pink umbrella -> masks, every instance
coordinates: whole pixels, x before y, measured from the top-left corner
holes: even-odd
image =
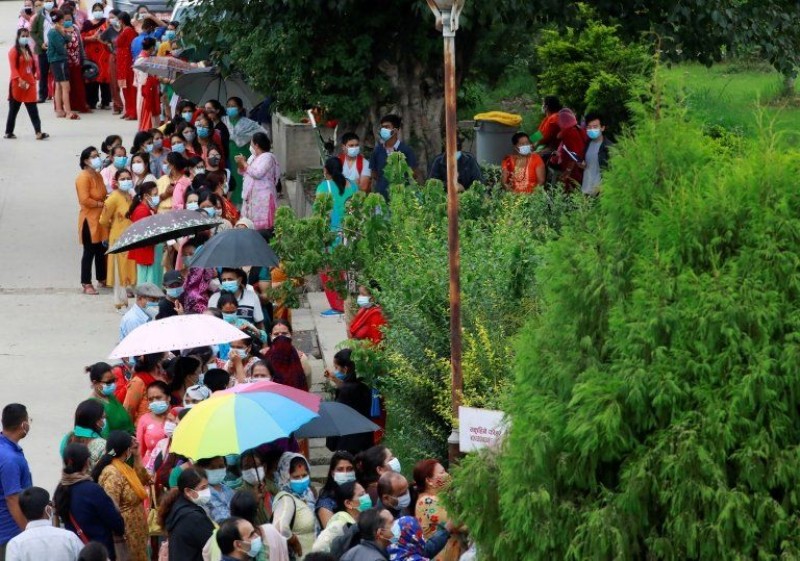
[[[248,337],[242,331],[226,322],[211,315],[197,314],[190,315],[179,315],[160,320],[151,321],[135,329],[118,344],[109,356],[110,359],[115,359],[171,350],[180,350],[229,342],[243,339]]]
[[[220,392],[219,395],[228,394],[240,394],[265,393],[278,394],[299,404],[315,412],[319,412],[321,401],[321,397],[315,394],[286,385],[267,380],[241,384]]]

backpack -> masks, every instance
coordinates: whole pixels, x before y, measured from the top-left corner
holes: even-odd
[[[330,554],[334,556],[338,561],[346,552],[360,544],[361,538],[357,524],[348,524],[343,534],[339,537],[335,538],[331,545]]]
[[[356,167],[359,178],[361,177],[364,166],[364,156],[360,153],[356,158]],[[340,154],[339,157],[340,160],[343,165],[345,164],[346,158],[344,154]]]

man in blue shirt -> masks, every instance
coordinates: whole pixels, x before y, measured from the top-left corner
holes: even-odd
[[[136,299],[134,304],[130,307],[121,320],[120,324],[119,339],[121,341],[131,332],[136,328],[150,321],[155,319],[159,312],[159,301],[166,296],[161,289],[152,283],[142,283],[136,287]]]
[[[156,21],[148,16],[148,19],[143,20],[140,34],[134,39],[131,45],[131,51],[134,61],[136,60],[143,49],[143,43],[144,39],[150,37],[154,39],[158,42],[165,32],[166,28],[159,26]]]
[[[19,505],[19,496],[22,491],[32,486],[32,479],[29,467],[19,443],[30,431],[30,421],[26,407],[20,404],[13,403],[6,406],[1,413],[2,433],[0,433],[0,561],[5,561],[7,543],[25,528],[27,521]]]
[[[402,120],[398,115],[390,114],[381,118],[379,135],[383,143],[375,148],[370,159],[370,167],[372,171],[372,177],[373,191],[380,194],[388,201],[389,197],[389,184],[384,175],[384,171],[389,155],[395,152],[400,152],[404,154],[408,165],[416,174],[417,158],[411,147],[404,142],[399,140],[399,133],[402,126]]]

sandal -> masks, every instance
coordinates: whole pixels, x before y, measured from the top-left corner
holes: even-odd
[[[80,120],[80,116],[76,113],[73,112],[69,114],[68,119],[71,120]]]
[[[51,136],[47,133],[41,132],[36,135],[36,139],[39,140],[43,140],[48,138]]]
[[[11,133],[8,133],[4,135],[5,140],[6,139],[15,139],[17,138],[15,134]]]
[[[68,115],[64,112],[63,111],[59,112],[56,112],[57,119],[58,118],[66,118],[67,116]]]
[[[99,294],[92,284],[84,284],[83,287],[83,294],[88,295],[97,295]]]

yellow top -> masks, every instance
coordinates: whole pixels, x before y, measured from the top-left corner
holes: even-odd
[[[479,121],[489,121],[516,128],[520,126],[523,120],[521,115],[497,111],[488,112],[480,113],[474,116],[474,120]]]
[[[128,212],[132,198],[116,188],[108,197],[105,202],[99,221],[102,226],[110,229],[109,236],[109,245],[113,245],[127,228],[131,225],[131,221],[125,216]]]
[[[169,187],[171,182],[169,176],[165,174],[156,181],[158,191],[160,198],[160,202],[158,206],[158,212],[164,212],[172,209],[172,196],[166,198],[164,194]]]

